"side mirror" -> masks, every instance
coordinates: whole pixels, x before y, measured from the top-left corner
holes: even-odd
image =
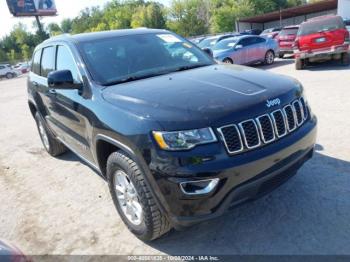
[[[211,57],[213,58],[213,51],[209,48],[203,48],[202,50],[206,53]]]
[[[59,89],[79,89],[81,86],[81,84],[78,84],[74,83],[73,77],[71,71],[69,70],[60,70],[56,71],[53,71],[48,74],[48,85],[50,88]]]
[[[237,50],[244,48],[243,47],[243,45],[236,45],[235,48]]]

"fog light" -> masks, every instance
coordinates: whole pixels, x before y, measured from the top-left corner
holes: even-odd
[[[219,178],[215,178],[213,179],[200,180],[194,181],[190,181],[182,182],[180,183],[180,187],[183,193],[187,195],[200,195],[207,194],[213,191],[217,185],[219,181]]]

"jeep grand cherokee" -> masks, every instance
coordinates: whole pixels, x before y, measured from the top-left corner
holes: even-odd
[[[303,163],[312,157],[316,134],[316,118],[312,113],[303,93],[303,86],[294,79],[242,66],[216,64],[210,56],[191,43],[177,35],[165,30],[137,29],[62,36],[49,39],[36,47],[28,82],[29,106],[36,123],[44,147],[51,156],[57,156],[70,149],[107,179],[115,206],[125,224],[140,239],[151,240],[159,237],[174,227],[178,229],[220,215],[225,211],[246,200],[254,199],[276,187],[296,173]]]

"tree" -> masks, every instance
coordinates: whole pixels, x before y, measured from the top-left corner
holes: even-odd
[[[70,33],[72,29],[72,20],[70,19],[63,19],[61,22],[61,23],[60,27],[63,33]]]
[[[27,61],[29,60],[31,55],[30,54],[30,49],[28,45],[27,44],[23,44],[21,47],[22,53],[22,58]]]
[[[236,22],[239,18],[248,16],[253,15],[254,11],[254,7],[249,1],[239,0],[231,0],[221,1],[217,0],[212,2],[212,6],[211,27],[211,31],[215,33],[224,32],[231,32],[236,30]]]
[[[139,27],[156,28],[165,28],[166,24],[165,22],[164,11],[164,7],[161,5],[157,3],[150,3],[145,6],[141,6],[137,8],[137,10],[132,16],[131,27],[135,28]]]
[[[56,23],[51,23],[47,26],[47,30],[48,30],[50,35],[52,36],[60,34],[62,34],[62,30],[58,24]]]
[[[210,4],[209,0],[173,0],[170,8],[168,13],[169,15],[169,19],[167,25],[170,29],[181,35],[186,36],[200,35],[205,34],[209,32],[209,12]]]

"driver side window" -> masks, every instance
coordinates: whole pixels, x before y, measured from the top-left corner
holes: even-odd
[[[79,75],[77,66],[70,51],[66,46],[60,46],[57,46],[57,51],[56,66],[56,70],[70,70],[71,72],[73,77],[74,83],[81,83],[81,81]]]

